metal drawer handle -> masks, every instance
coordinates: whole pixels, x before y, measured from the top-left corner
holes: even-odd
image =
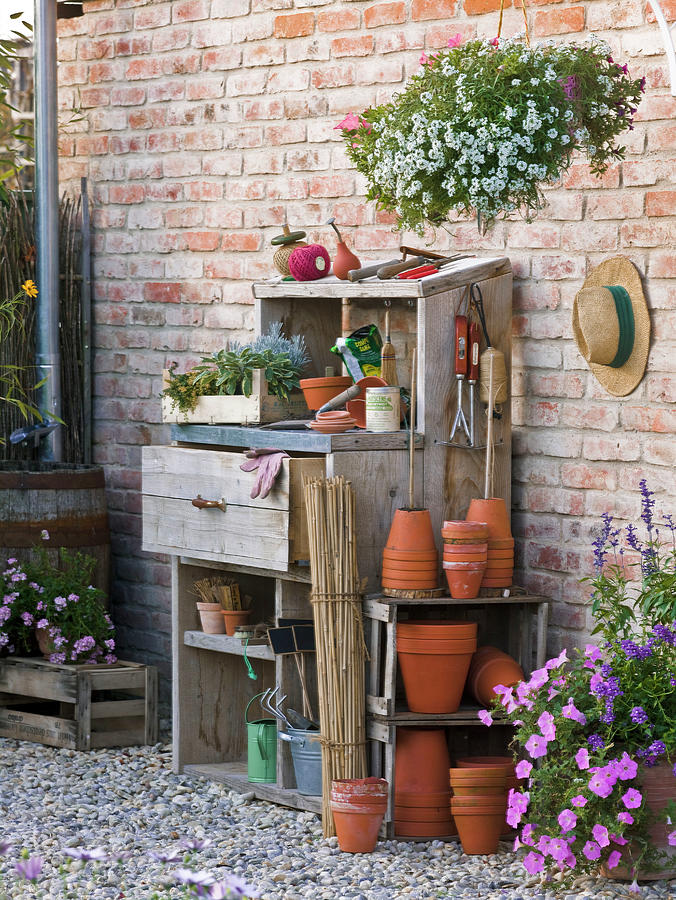
[[[191,501],[193,506],[199,509],[218,508],[225,512],[226,510],[226,503],[224,499],[218,500],[204,500],[201,495],[199,495]]]

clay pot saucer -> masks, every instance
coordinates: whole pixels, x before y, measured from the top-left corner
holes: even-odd
[[[354,428],[355,424],[355,420],[351,418],[348,420],[342,420],[337,422],[313,421],[306,424],[309,428],[323,434],[336,434],[343,433]]]

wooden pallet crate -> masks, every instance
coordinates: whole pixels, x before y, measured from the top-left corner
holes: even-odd
[[[121,661],[113,665],[64,665],[54,664],[40,658],[16,657],[0,660],[0,736],[37,742],[51,746],[80,750],[117,746],[132,746],[156,743],[158,738],[157,690],[157,668],[132,662]]]

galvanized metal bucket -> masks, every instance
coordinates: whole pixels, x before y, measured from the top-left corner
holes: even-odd
[[[319,739],[319,732],[314,730],[301,730],[288,727],[287,732],[279,732],[279,739],[289,743],[292,757],[298,792],[303,795],[314,796],[322,796],[322,774],[321,745]]]

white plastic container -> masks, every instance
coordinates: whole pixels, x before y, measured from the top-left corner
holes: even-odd
[[[366,387],[366,430],[370,432],[392,432],[400,430],[400,390],[398,386],[388,387]]]

